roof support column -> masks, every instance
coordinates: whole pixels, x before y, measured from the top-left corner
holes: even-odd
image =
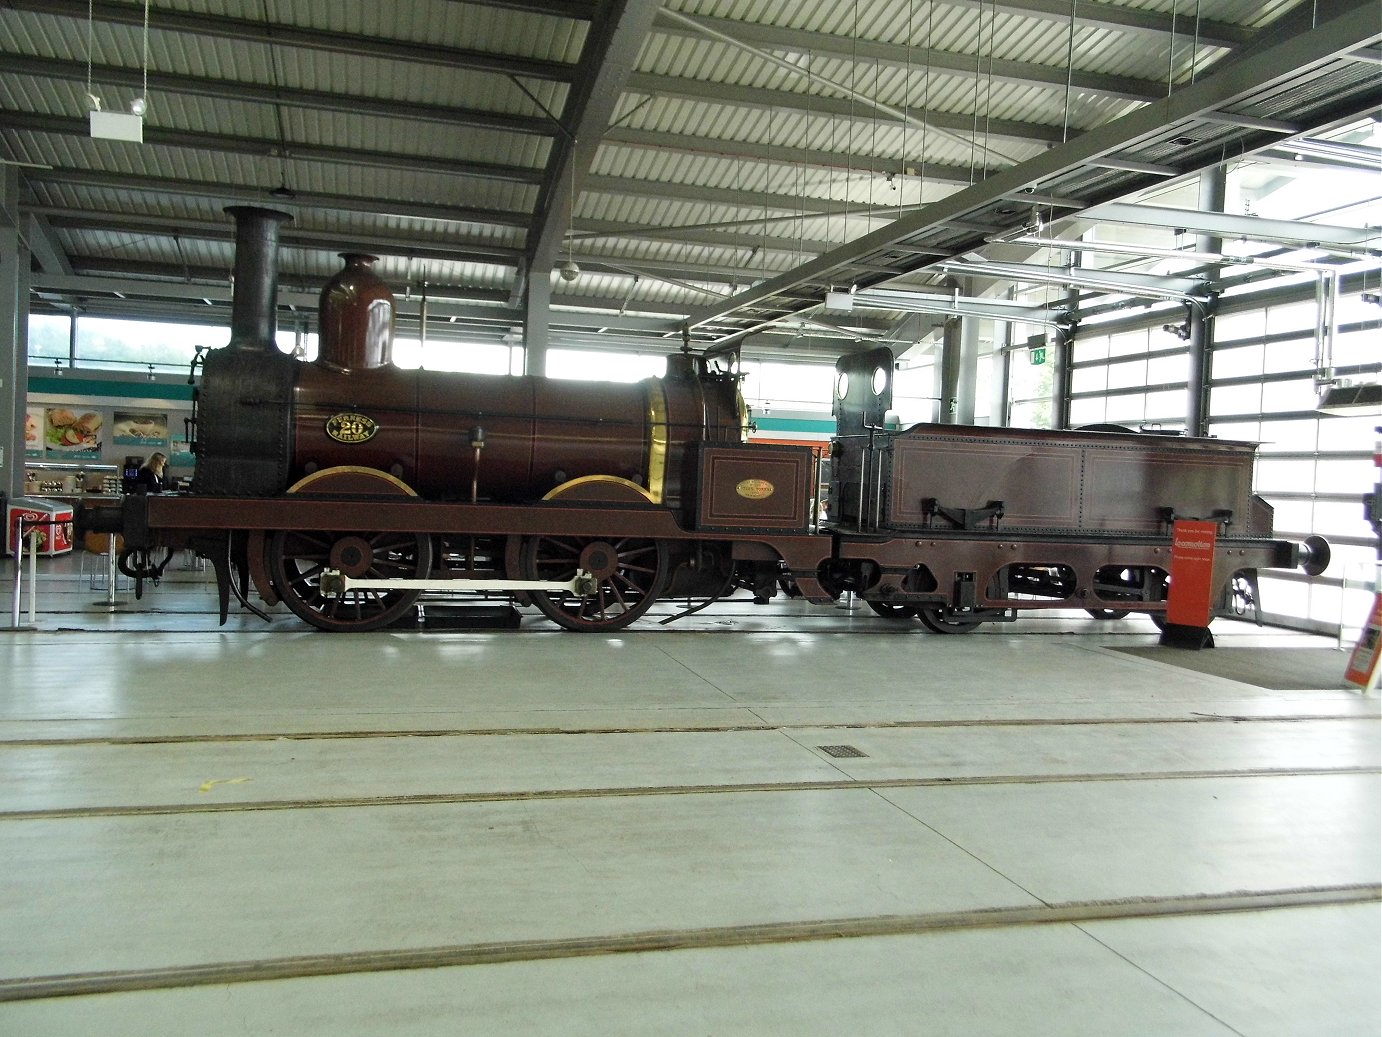
[[[960,349],[960,317],[946,317],[942,326],[934,378],[937,401],[937,412],[935,420],[940,423],[955,423],[958,409],[957,389],[958,377],[958,360]]]
[[[1078,322],[1058,325],[1052,337],[1052,360],[1054,364],[1052,384],[1052,428],[1058,430],[1070,428],[1073,385],[1074,342],[1078,331]],[[1073,315],[1078,309],[1080,294],[1078,288],[1072,286],[1067,290],[1066,307]],[[1070,263],[1072,269],[1081,265],[1082,253],[1071,252]]]
[[[27,350],[29,254],[20,237],[18,208],[19,192],[17,166],[0,165],[0,490],[12,497],[22,493],[24,466],[24,417],[27,401]]]
[[[547,271],[538,271],[535,277],[531,272],[526,279],[524,295],[524,373],[528,375],[545,376],[549,336],[551,289],[551,281]]]
[[[990,400],[990,416],[988,424],[995,426],[1008,426],[1010,422],[1010,387],[1012,358],[1015,324],[1010,321],[995,322],[995,341],[992,356],[992,380]],[[1016,300],[1016,288],[1009,288],[1006,298],[1010,302]]]
[[[951,317],[945,321],[937,367],[937,381],[940,413],[937,420],[942,423],[961,424],[974,424],[979,334],[979,317],[967,316]],[[967,279],[960,282],[960,294],[969,295],[973,287]]]
[[[1200,306],[1189,306],[1187,315],[1189,364],[1187,399],[1186,433],[1192,437],[1208,435],[1209,399],[1214,329],[1212,318],[1216,295]],[[1203,211],[1222,214],[1225,210],[1227,173],[1224,166],[1218,166],[1200,173],[1198,208]],[[1212,234],[1201,234],[1196,236],[1196,249],[1203,253],[1219,254],[1222,250],[1222,238]],[[1221,268],[1212,265],[1207,272],[1210,281],[1218,281]]]

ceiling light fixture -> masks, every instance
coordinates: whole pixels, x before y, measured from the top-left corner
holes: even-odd
[[[143,143],[143,118],[147,111],[149,48],[148,43],[150,0],[145,0],[143,13],[142,78],[142,92],[131,101],[128,113],[103,110],[103,101],[95,91],[92,73],[94,25],[94,15],[89,5],[87,39],[87,88],[86,95],[89,111],[89,130],[91,138]]]

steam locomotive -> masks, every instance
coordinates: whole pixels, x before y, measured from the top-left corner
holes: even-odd
[[[506,594],[572,631],[610,631],[634,622],[659,600],[685,600],[690,612],[745,589],[761,602],[782,593],[825,604],[851,592],[877,612],[952,634],[1042,608],[1080,608],[1099,618],[1139,611],[1160,619],[1166,608],[1173,522],[1186,517],[1214,522],[1213,590],[1220,607],[1254,598],[1257,569],[1298,566],[1317,574],[1328,563],[1328,544],[1312,536],[1303,545],[1272,539],[1271,508],[1251,493],[1254,444],[1108,431],[1079,432],[922,425],[889,428],[894,357],[883,348],[838,361],[829,482],[811,447],[750,443],[736,348],[670,355],[665,377],[624,385],[402,370],[390,364],[394,298],[363,256],[353,254],[322,294],[318,360],[308,363],[283,354],[274,345],[278,234],[286,213],[235,206],[236,252],[231,342],[206,354],[194,402],[196,473],[187,492],[126,497],[121,507],[85,514],[85,527],[125,535],[121,569],[142,583],[161,576],[160,551],[189,547],[213,562],[224,623],[231,595],[254,612],[250,591],[325,631],[371,631],[405,620],[423,592]],[[831,518],[819,522],[815,505],[827,493]]]

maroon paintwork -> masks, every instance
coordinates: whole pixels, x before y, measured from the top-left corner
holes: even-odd
[[[1065,530],[1164,533],[1163,508],[1180,517],[1210,518],[1231,511],[1230,529],[1255,535],[1270,536],[1272,528],[1250,528],[1251,521],[1263,522],[1265,514],[1252,508],[1253,443],[1100,432],[1096,433],[923,424],[912,427],[891,438],[892,493],[887,524],[895,528],[921,528],[929,525],[925,502],[931,500],[950,508],[981,509],[991,501],[1003,501],[1003,528],[1011,530]]]
[[[322,289],[319,305],[319,361],[346,370],[377,368],[390,363],[395,311],[394,295],[386,284],[371,268],[377,257],[361,253],[341,253],[346,266]]]

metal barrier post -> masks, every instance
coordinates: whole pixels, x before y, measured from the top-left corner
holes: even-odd
[[[112,610],[117,606],[116,595],[117,560],[116,541],[116,534],[110,533],[107,554],[107,577],[108,581],[106,601],[106,605]]]
[[[16,522],[16,534],[14,548],[15,569],[13,585],[11,615],[11,628],[17,630],[20,626],[20,607],[22,595],[23,544],[22,519]]]
[[[30,529],[29,534],[30,542],[29,549],[29,598],[28,621],[31,626],[36,620],[37,572],[37,560],[39,552],[40,536],[37,529]]]

